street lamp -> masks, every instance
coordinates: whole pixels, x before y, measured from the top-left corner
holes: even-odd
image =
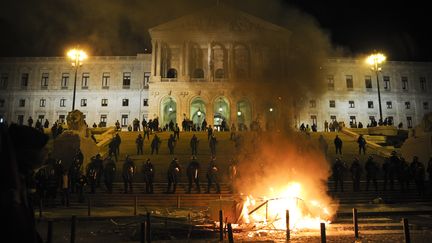
[[[75,104],[76,90],[77,72],[79,67],[82,66],[82,61],[86,59],[87,58],[87,54],[82,50],[78,49],[73,49],[69,51],[68,51],[67,55],[70,60],[72,61],[71,63],[74,68],[75,68],[75,72],[74,83],[73,92],[72,111],[76,110],[75,109]]]
[[[380,117],[380,122],[381,124],[383,120],[382,117],[382,111],[381,100],[380,91],[379,78],[378,74],[381,70],[381,68],[380,64],[381,64],[386,60],[386,56],[380,53],[376,53],[369,56],[368,57],[366,61],[371,67],[371,70],[375,72],[376,74],[377,86],[378,94],[378,98]]]

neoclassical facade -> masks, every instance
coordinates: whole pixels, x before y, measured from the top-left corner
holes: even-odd
[[[131,124],[133,119],[152,119],[158,117],[161,125],[171,122],[180,123],[184,119],[189,119],[200,125],[205,118],[209,124],[217,126],[224,120],[229,124],[248,125],[261,114],[268,114],[274,107],[263,107],[261,98],[256,92],[252,93],[238,88],[252,80],[257,81],[285,75],[291,36],[295,34],[286,29],[242,12],[229,9],[222,11],[212,9],[186,16],[149,29],[152,40],[152,52],[133,56],[112,56],[90,57],[78,70],[76,78],[76,94],[75,107],[83,112],[89,125],[102,122],[112,126],[117,120],[124,126]],[[34,57],[30,58],[0,58],[0,119],[25,124],[30,116],[35,120],[49,120],[51,124],[55,121],[64,119],[71,109],[75,74],[74,69],[65,57]],[[316,123],[321,130],[324,121],[334,120],[367,124],[372,118],[379,120],[379,110],[376,73],[372,72],[363,60],[348,58],[329,58],[322,66],[322,76],[318,82],[322,82],[327,89],[318,96],[305,95],[296,101],[297,107],[292,113],[282,114],[284,118],[290,119],[297,125],[303,123],[309,124]],[[402,122],[405,128],[413,127],[422,120],[423,115],[430,112],[432,100],[432,63],[406,62],[393,62],[389,61],[378,75],[380,86],[382,113],[384,118],[392,119],[396,123]],[[263,115],[262,119],[265,123],[269,118]]]

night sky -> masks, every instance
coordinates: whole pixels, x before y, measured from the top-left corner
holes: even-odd
[[[0,56],[62,56],[67,48],[77,44],[91,50],[91,55],[135,55],[150,49],[150,40],[147,30],[152,27],[200,9],[216,5],[217,0],[160,0],[156,1],[146,0],[78,0],[74,1],[58,0],[21,0],[17,1],[1,1],[0,6],[1,11],[0,22],[1,35]],[[302,14],[311,16],[329,37],[334,49],[346,56],[353,57],[376,50],[380,50],[388,55],[389,60],[406,61],[432,61],[432,49],[430,39],[432,28],[426,23],[431,22],[431,12],[426,1],[415,0],[398,3],[394,1],[347,1],[263,0],[220,0],[220,2],[282,26],[286,26],[288,9],[298,8]],[[387,6],[376,3],[378,2],[388,2]]]

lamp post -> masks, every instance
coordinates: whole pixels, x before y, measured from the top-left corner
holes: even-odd
[[[86,59],[87,58],[87,54],[82,50],[78,49],[73,49],[69,51],[68,51],[67,55],[68,57],[71,61],[71,63],[75,70],[74,84],[73,88],[73,92],[72,111],[76,110],[75,109],[75,104],[76,90],[77,72],[79,67],[82,66],[82,61]]]
[[[380,91],[379,78],[378,74],[381,70],[381,68],[380,64],[384,62],[386,60],[386,56],[380,53],[376,53],[369,56],[368,57],[366,61],[371,67],[371,70],[375,72],[376,76],[377,83],[378,99],[379,108],[380,118],[380,124],[383,120],[382,117],[382,113],[381,98]]]

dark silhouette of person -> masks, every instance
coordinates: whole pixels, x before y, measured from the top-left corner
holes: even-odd
[[[146,184],[146,193],[153,193],[153,183],[154,179],[155,171],[154,167],[149,158],[147,161],[143,164],[143,168],[144,180]]]
[[[179,176],[181,171],[181,168],[178,162],[178,158],[174,158],[171,162],[168,169],[167,174],[168,183],[166,193],[175,193],[178,181]],[[171,187],[172,185],[172,189],[171,191]]]
[[[364,135],[360,135],[357,140],[357,141],[359,148],[359,156],[363,150],[363,154],[365,154],[366,146],[366,141],[363,136]]]
[[[357,192],[360,191],[360,180],[362,172],[362,169],[358,158],[356,157],[351,165],[350,170],[352,178],[353,184],[353,191]]]
[[[341,188],[341,192],[345,191],[344,190],[343,183],[345,169],[346,169],[344,164],[341,160],[340,158],[336,158],[335,162],[333,165],[332,170],[334,182],[334,188],[336,193],[338,190],[338,186],[339,184]]]
[[[168,143],[169,154],[174,154],[174,150],[176,142],[175,138],[173,134],[171,134],[168,140],[167,145]]]
[[[159,146],[161,142],[160,138],[155,134],[151,143],[151,153],[152,155],[155,151],[156,153],[157,154],[158,154],[159,148]]]
[[[211,153],[212,156],[216,156],[216,146],[218,141],[217,140],[214,134],[212,134],[210,138],[209,145]]]
[[[192,155],[196,155],[195,156],[197,155],[197,150],[199,141],[196,135],[194,133],[190,141],[190,145],[192,153]]]
[[[206,175],[208,184],[207,185],[207,189],[206,193],[210,193],[210,191],[212,184],[215,184],[216,188],[216,193],[220,193],[220,188],[218,175],[219,173],[219,169],[216,164],[216,158],[214,157],[212,157],[207,170],[207,174]]]
[[[195,156],[192,156],[192,159],[189,164],[187,168],[188,186],[188,193],[191,193],[192,185],[194,183],[196,187],[197,192],[199,193],[202,191],[200,190],[199,175],[200,166]]]
[[[129,156],[130,155],[126,155],[125,161],[123,165],[123,169],[122,174],[124,185],[124,193],[133,193],[133,180],[135,173],[136,170],[135,165],[133,161]]]
[[[44,148],[48,140],[47,136],[36,129],[26,126],[13,124],[8,127],[4,124],[0,124],[0,156],[1,160],[0,167],[0,182],[2,218],[5,222],[2,227],[2,238],[15,242],[27,242],[31,243],[38,242],[42,242],[42,239],[37,231],[35,223],[33,201],[29,183],[33,174],[36,169],[40,168],[46,157],[46,151]]]
[[[340,139],[338,135],[337,134],[334,140],[334,143],[336,151],[336,154],[342,154],[342,147],[343,143],[341,139]]]
[[[370,181],[372,181],[374,185],[375,191],[378,191],[377,180],[377,175],[379,168],[376,162],[374,161],[372,156],[369,156],[365,164],[366,178],[366,191],[370,190],[369,189]]]
[[[109,193],[112,193],[113,189],[113,183],[115,179],[116,171],[117,170],[116,165],[114,161],[111,156],[108,156],[106,160],[105,159],[104,174],[103,172],[105,185],[107,189],[108,194]]]
[[[137,151],[137,155],[143,154],[143,150],[144,142],[143,138],[141,134],[138,134],[138,135],[135,142],[136,144]]]

